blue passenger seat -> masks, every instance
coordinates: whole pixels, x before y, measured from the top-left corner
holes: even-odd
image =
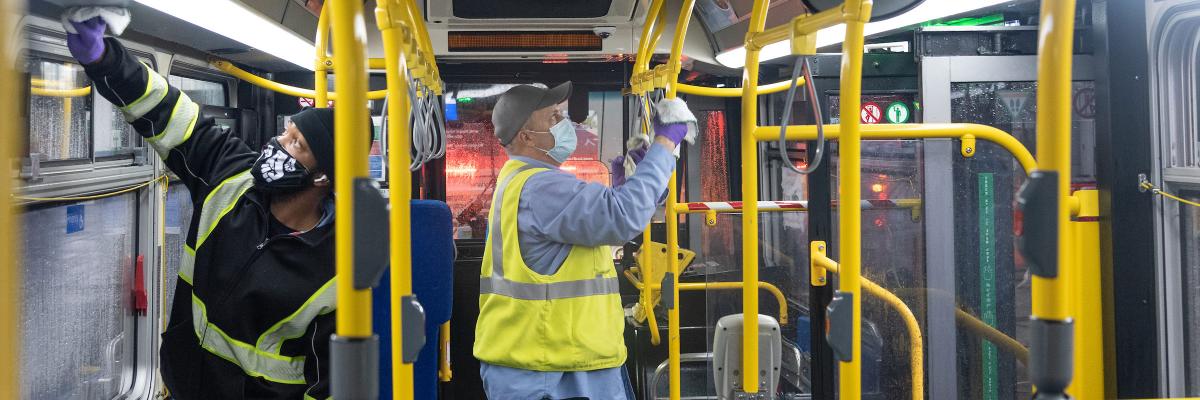
[[[433,200],[412,200],[411,205],[412,289],[425,310],[425,344],[414,366],[414,399],[436,399],[438,390],[438,357],[439,329],[442,324],[450,320],[452,304],[454,248],[452,225],[452,215],[446,203]],[[385,273],[373,294],[373,326],[380,338],[380,400],[392,399],[390,324],[390,273]]]

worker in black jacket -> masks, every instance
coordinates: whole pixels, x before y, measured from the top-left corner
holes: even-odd
[[[105,24],[96,19],[72,24],[78,33],[68,35],[68,46],[94,83],[95,91],[121,109],[128,120],[189,189],[195,209],[186,242],[169,323],[161,343],[161,377],[175,399],[292,399],[329,397],[328,341],[335,328],[335,285],[332,184],[334,174],[333,117],[332,109],[309,109],[294,115],[285,130],[258,153],[209,119],[199,117],[199,106],[157,73],[133,57],[115,38],[104,39]]]

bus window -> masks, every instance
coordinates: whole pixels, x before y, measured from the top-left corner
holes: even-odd
[[[109,101],[100,96],[93,96],[94,124],[94,155],[96,159],[132,155],[142,144],[141,139],[132,126],[126,122],[121,111]]]
[[[88,87],[91,83],[80,65],[73,63],[29,56],[27,64],[27,70],[31,79],[29,102],[29,117],[30,125],[28,154],[30,158],[38,157],[40,161],[54,161],[87,159],[91,157],[92,136],[89,118],[92,106],[91,93],[79,96],[62,89],[76,89]]]
[[[130,298],[136,257],[134,251],[137,234],[136,213],[138,198],[134,193],[99,200],[30,209],[22,215],[24,224],[21,321],[21,349],[20,370],[34,372],[21,374],[21,399],[89,399],[112,398],[121,393],[122,372],[133,365],[133,312]]]
[[[228,98],[226,92],[226,87],[223,83],[186,77],[172,74],[167,78],[170,85],[178,88],[187,95],[190,99],[199,104],[206,105],[224,107],[228,106]]]

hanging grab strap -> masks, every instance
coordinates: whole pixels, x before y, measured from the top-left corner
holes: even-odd
[[[798,56],[794,64],[791,79],[785,102],[782,118],[780,125],[779,154],[784,165],[793,171],[802,174],[809,174],[818,168],[823,158],[825,143],[825,137],[823,127],[823,118],[819,103],[817,100],[808,57],[804,56]],[[811,161],[804,170],[794,166],[787,155],[786,142],[786,130],[790,119],[793,100],[798,83],[796,83],[802,68],[806,88],[815,119],[817,132],[817,144]]]

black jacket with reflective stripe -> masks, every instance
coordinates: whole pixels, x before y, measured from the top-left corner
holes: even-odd
[[[131,56],[117,40],[108,38],[106,54],[97,63],[84,66],[98,93],[123,110],[131,123],[189,189],[194,209],[168,327],[161,337],[161,373],[170,392],[176,399],[258,399],[328,397],[328,340],[334,329],[334,247],[331,223],[302,234],[270,237],[269,197],[255,189],[248,170],[259,154],[208,119],[198,117],[198,107],[183,93]]]

